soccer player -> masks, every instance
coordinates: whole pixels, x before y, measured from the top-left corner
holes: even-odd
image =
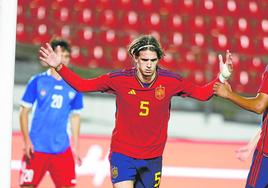
[[[25,148],[25,154],[22,161],[22,167],[20,173],[20,184],[22,188],[30,188],[37,187],[43,177],[48,170],[56,187],[61,188],[65,187],[66,188],[74,187],[76,183],[75,166],[76,161],[79,165],[81,162],[79,155],[79,144],[78,139],[80,131],[80,113],[83,106],[82,95],[67,84],[55,70],[52,67],[45,72],[36,75],[31,78],[27,86],[24,94],[22,98],[20,116],[20,125],[24,140]],[[59,38],[56,38],[51,41],[52,50],[58,46],[61,50],[61,63],[67,66],[70,60],[70,46],[68,42]],[[71,151],[69,136],[67,131],[69,119],[72,132],[73,142],[74,146]],[[33,117],[30,126],[30,133],[28,129],[29,119],[29,114],[32,107],[33,109],[32,113]]]
[[[239,95],[232,91],[231,85],[226,82],[224,84],[220,83],[215,83],[214,88],[214,93],[217,95],[227,99],[245,109],[259,114],[263,113],[262,122],[262,127],[259,140],[255,150],[252,163],[249,174],[247,179],[246,188],[261,188],[268,187],[268,180],[267,176],[268,172],[268,141],[267,137],[268,131],[268,76],[268,64],[262,76],[262,81],[257,94],[255,97],[244,97]],[[256,137],[258,138],[258,133]]]
[[[115,126],[112,134],[110,154],[110,164],[111,178],[114,188],[155,188],[159,187],[162,173],[162,155],[166,143],[168,123],[170,112],[170,103],[173,96],[189,97],[203,101],[207,100],[213,96],[213,84],[219,80],[219,77],[206,85],[202,86],[195,85],[173,72],[160,68],[158,64],[163,55],[163,51],[159,42],[152,36],[146,34],[135,39],[130,45],[128,51],[134,62],[135,66],[130,69],[121,70],[105,74],[96,78],[88,79],[83,79],[67,68],[61,63],[60,56],[57,55],[48,44],[40,49],[40,60],[55,68],[64,79],[77,90],[83,92],[96,92],[94,91],[107,92],[116,95],[116,103]],[[226,58],[226,63],[222,63],[222,57],[220,56],[221,64],[225,73],[229,71],[227,64],[231,67],[231,54],[227,51]],[[221,72],[219,76],[222,82],[227,75]]]

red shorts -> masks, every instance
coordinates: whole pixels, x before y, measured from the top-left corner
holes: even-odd
[[[48,153],[35,152],[30,160],[26,160],[26,156],[23,156],[22,163],[22,167],[20,171],[20,185],[30,185],[37,186],[47,171],[49,172],[53,181],[57,187],[68,186],[75,186],[76,182],[75,169],[75,164],[72,152],[69,147],[64,153],[56,154],[46,154]]]

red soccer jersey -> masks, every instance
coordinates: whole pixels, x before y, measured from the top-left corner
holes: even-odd
[[[150,86],[145,88],[136,75],[136,68],[109,73],[93,79],[82,79],[65,67],[63,67],[59,72],[66,81],[76,89],[79,91],[99,91],[112,93],[116,95],[116,106],[115,127],[113,131],[111,145],[111,151],[118,152],[134,158],[144,159],[162,156],[167,137],[167,130],[170,113],[170,105],[172,96],[176,96],[191,97],[200,100],[208,100],[213,94],[213,85],[219,79],[216,79],[203,87],[195,85],[172,72],[159,68],[157,70],[157,76]]]
[[[263,153],[268,154],[268,126],[268,109],[267,107],[264,113],[263,112],[262,123],[262,129],[260,138],[258,144],[257,149],[261,152],[265,152]],[[268,94],[268,65],[267,65],[265,70],[263,74],[263,78],[259,89],[258,93],[263,93]]]

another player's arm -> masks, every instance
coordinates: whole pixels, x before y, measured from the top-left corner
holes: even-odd
[[[259,128],[257,132],[254,136],[247,144],[247,145],[240,148],[236,150],[236,156],[239,160],[244,161],[248,159],[248,157],[252,156],[253,152],[255,149],[257,145],[258,141],[260,137],[261,132],[261,128]]]
[[[31,158],[31,154],[34,152],[34,148],[31,141],[29,134],[28,121],[29,123],[28,117],[29,119],[29,113],[31,109],[23,106],[21,106],[20,113],[19,118],[20,116],[20,128],[23,135],[23,137],[25,145],[25,153],[28,158]]]
[[[75,160],[78,165],[81,165],[82,162],[80,157],[79,148],[79,143],[80,127],[80,121],[81,123],[80,118],[81,120],[80,115],[79,113],[72,113],[70,119],[72,133],[73,143],[73,147],[72,149],[74,154]]]
[[[241,107],[247,110],[254,112],[258,114],[262,114],[268,106],[268,95],[263,93],[258,93],[256,97],[249,98],[241,96],[233,92],[232,92],[226,97],[230,100]]]
[[[228,84],[230,83],[225,82],[225,84],[220,83],[216,83],[214,86],[214,93],[217,95],[227,99],[231,101],[241,107],[247,110],[254,112],[261,115],[268,106],[268,95],[264,93],[259,93],[254,97],[244,97],[232,91],[231,86]]]

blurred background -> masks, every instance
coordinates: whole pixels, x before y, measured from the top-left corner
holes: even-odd
[[[233,90],[246,96],[255,96],[261,80],[261,75],[268,62],[268,16],[267,12],[268,4],[266,0],[142,0],[18,0],[17,15],[15,80],[14,89],[13,140],[12,187],[18,187],[18,172],[23,145],[18,123],[19,103],[27,82],[32,75],[46,70],[38,61],[38,49],[54,36],[60,36],[70,41],[72,46],[71,61],[73,70],[83,77],[89,78],[94,77],[106,72],[132,66],[131,60],[127,53],[127,47],[132,39],[142,34],[152,34],[160,41],[166,53],[160,65],[165,68],[175,71],[195,83],[201,85],[215,78],[219,71],[218,54],[224,54],[228,48],[232,53],[234,66],[234,73],[230,80]],[[175,187],[180,184],[185,188],[206,188],[218,186],[232,188],[243,187],[250,161],[242,163],[235,158],[234,151],[249,140],[256,133],[262,116],[244,110],[223,99],[216,97],[207,102],[199,102],[189,98],[185,99],[174,97],[172,101],[172,107],[169,130],[169,139],[164,155],[164,168],[161,187]],[[113,96],[97,93],[85,94],[85,108],[82,114],[81,140],[85,161],[84,166],[77,168],[79,178],[77,187],[111,187],[109,180],[109,166],[106,159],[109,149],[109,140],[114,124],[115,101]],[[45,188],[53,187],[50,179],[46,177],[41,186]],[[104,165],[101,171],[98,164]]]

